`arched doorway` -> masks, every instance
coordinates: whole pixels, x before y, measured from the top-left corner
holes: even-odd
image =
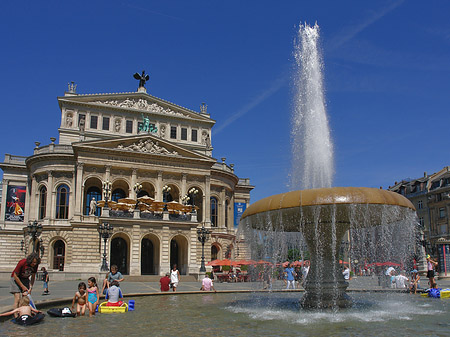
[[[148,275],[155,274],[154,269],[154,249],[153,244],[151,240],[147,238],[144,238],[141,242],[141,274],[144,275]]]
[[[120,237],[116,237],[111,240],[110,255],[110,266],[116,265],[121,273],[128,276],[128,246],[127,242],[124,238]]]
[[[188,243],[185,237],[181,236],[182,235],[178,235],[171,239],[170,246],[170,267],[172,268],[174,264],[177,264],[178,269],[182,275],[186,275],[188,272]]]
[[[151,234],[147,234],[141,241],[141,275],[159,275],[160,270],[159,266],[160,262],[160,242],[159,238],[155,235]]]
[[[57,240],[53,245],[53,269],[60,270],[58,271],[62,271],[64,270],[65,250],[65,245],[64,241],[60,240]]]

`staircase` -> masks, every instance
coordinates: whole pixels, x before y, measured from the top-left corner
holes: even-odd
[[[124,281],[127,282],[159,282],[159,281],[162,276],[156,275],[141,275],[131,276],[125,275],[124,277]],[[181,275],[181,281],[184,282],[196,282],[197,280],[196,276],[194,275]]]

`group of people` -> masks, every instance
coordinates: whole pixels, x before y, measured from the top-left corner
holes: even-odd
[[[306,260],[300,270],[299,267],[294,268],[292,263],[288,263],[290,264],[284,269],[283,275],[283,279],[286,285],[286,289],[295,289],[300,287],[301,284],[303,287],[309,272],[310,264],[310,262]]]
[[[20,260],[11,274],[10,285],[10,292],[14,297],[14,309],[11,311],[2,315],[14,315],[15,318],[20,317],[23,321],[40,312],[31,306],[32,302],[30,297],[36,278],[38,267],[41,261],[38,253],[32,253],[25,258]],[[89,311],[89,316],[94,316],[99,302],[100,294],[95,277],[90,277],[87,281],[87,286],[85,282],[80,282],[73,298],[72,307],[73,311],[76,303],[76,310],[78,315],[84,315],[87,307]],[[120,282],[124,279],[122,275],[118,270],[117,266],[113,265],[110,272],[106,275],[101,292],[104,294],[107,301],[107,306],[119,306],[123,304],[122,300],[123,296],[120,287]],[[43,275],[44,287],[44,295],[49,293],[48,285],[49,277],[47,270],[43,266],[41,269]]]
[[[166,292],[170,290],[172,288],[173,292],[176,292],[178,285],[180,281],[181,280],[179,271],[176,264],[174,264],[172,269],[171,271],[166,273],[165,276],[161,277],[159,283],[160,281],[160,288],[162,292]]]

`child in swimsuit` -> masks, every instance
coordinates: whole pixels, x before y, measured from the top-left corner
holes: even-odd
[[[77,315],[80,316],[80,313],[84,316],[86,308],[87,296],[86,285],[84,282],[80,282],[78,286],[78,290],[75,294],[72,303],[72,312],[76,301],[77,305]]]
[[[9,312],[4,313],[0,315],[1,316],[7,316],[12,315],[18,313],[20,316],[15,319],[19,321],[20,321],[24,324],[33,319],[33,314],[41,313],[42,312],[35,309],[30,306],[30,301],[28,297],[29,296],[24,296],[20,299],[19,303],[19,307]]]
[[[99,297],[99,293],[95,278],[91,276],[88,280],[88,287],[87,292],[88,298],[88,302],[87,302],[89,310],[89,315],[90,317],[94,315],[95,315],[95,311],[99,301],[98,299]]]

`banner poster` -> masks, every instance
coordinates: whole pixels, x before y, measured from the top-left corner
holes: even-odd
[[[234,205],[234,227],[237,228],[238,226],[242,215],[246,209],[246,203],[241,203],[235,202]]]
[[[6,202],[5,213],[5,220],[9,221],[22,222],[24,221],[25,200],[26,194],[26,186],[8,185],[7,190]]]

